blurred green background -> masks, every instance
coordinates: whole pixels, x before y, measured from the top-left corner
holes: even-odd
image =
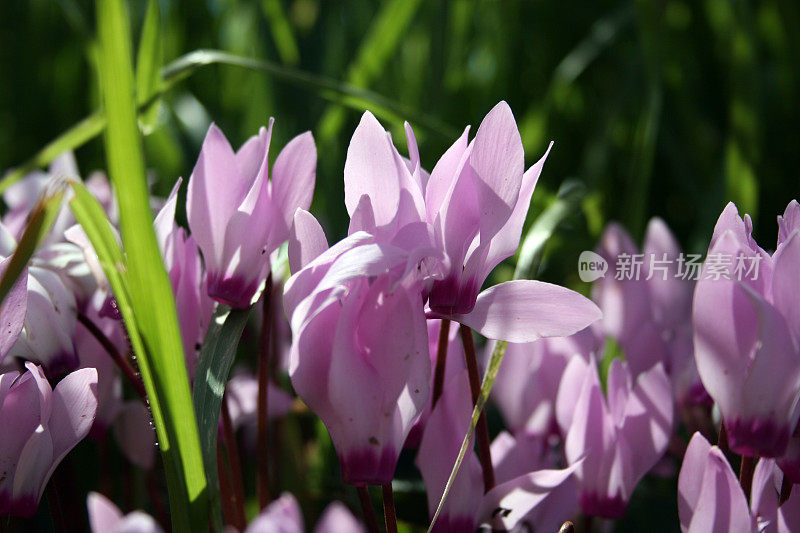
[[[165,196],[178,176],[189,176],[210,120],[218,123],[236,147],[275,116],[274,147],[311,128],[320,152],[313,212],[322,220],[331,242],[346,234],[347,218],[343,203],[342,169],[349,139],[364,107],[364,99],[346,98],[331,88],[349,86],[373,91],[384,103],[377,114],[404,153],[403,119],[414,125],[424,164],[428,170],[467,124],[476,127],[486,112],[501,99],[508,100],[520,125],[528,166],[538,159],[551,139],[556,142],[538,186],[529,223],[551,202],[563,181],[573,178],[585,184],[585,195],[548,245],[537,276],[580,288],[575,267],[579,251],[593,248],[606,222],[621,220],[639,240],[650,216],[664,217],[688,252],[705,252],[715,220],[729,199],[755,218],[756,237],[766,249],[774,247],[777,215],[800,193],[800,4],[795,0],[728,0],[532,1],[312,0],[200,1],[160,0],[164,64],[198,48],[216,49],[291,69],[288,77],[236,66],[212,65],[199,68],[166,91],[146,138],[147,164],[154,176],[154,191]],[[0,173],[22,163],[48,142],[97,108],[93,2],[86,0],[4,0],[0,8]],[[649,490],[637,492],[632,508],[647,509],[639,526],[662,514],[674,522],[674,502],[647,501]],[[104,166],[102,143],[96,138],[76,151],[82,174]],[[146,6],[145,0],[129,1],[134,33],[138,36]],[[300,85],[288,78],[299,73],[319,76]],[[424,500],[415,488],[416,513],[424,518]],[[672,486],[655,494],[675,494]],[[508,265],[498,276],[510,276]]]

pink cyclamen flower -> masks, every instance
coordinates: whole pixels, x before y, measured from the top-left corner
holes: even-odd
[[[565,457],[571,465],[583,459],[575,473],[580,489],[580,504],[584,514],[621,519],[636,485],[664,454],[672,433],[673,409],[670,383],[660,363],[642,373],[634,380],[626,364],[615,358],[610,367],[607,382],[607,398],[603,394],[594,357],[587,362],[582,356],[574,356],[565,371],[559,389],[557,403],[558,421],[565,435]]]
[[[492,397],[499,408],[508,428],[517,435],[534,435],[544,437],[559,432],[555,414],[555,406],[559,383],[563,373],[573,355],[580,354],[587,359],[602,348],[600,336],[590,327],[568,337],[555,337],[543,339],[529,343],[509,343],[492,391]],[[491,354],[494,344],[490,342],[487,348],[487,354]]]
[[[345,202],[351,219],[350,234],[364,230],[380,242],[389,242],[410,252],[412,260],[429,279],[429,304],[432,316],[456,320],[491,339],[525,342],[548,336],[564,336],[576,332],[600,317],[600,312],[588,299],[567,289],[538,281],[513,281],[494,286],[479,294],[482,285],[493,268],[516,251],[535,185],[541,172],[546,155],[525,173],[521,139],[511,109],[502,101],[484,118],[473,141],[468,143],[469,128],[441,158],[429,176],[420,167],[417,145],[410,127],[406,127],[410,160],[403,159],[392,144],[390,136],[370,113],[365,113],[351,141],[345,166]]]
[[[187,201],[187,216],[192,235],[202,251],[208,276],[208,294],[219,302],[239,308],[246,308],[269,272],[269,254],[288,238],[293,216],[297,208],[308,209],[313,195],[316,163],[316,149],[310,131],[300,135],[289,142],[276,159],[269,179],[268,156],[272,125],[271,119],[269,129],[263,128],[235,153],[217,125],[211,125],[189,182]]]
[[[65,376],[53,390],[39,367],[29,362],[25,364],[28,371],[21,375],[15,371],[0,375],[0,425],[3,429],[3,437],[0,443],[0,515],[9,514],[30,518],[35,512],[46,484],[56,467],[70,450],[87,435],[93,423],[97,407],[97,372],[93,369],[82,369]]]
[[[678,506],[681,528],[684,533],[740,533],[753,532],[788,533],[800,527],[800,492],[795,490],[789,499],[778,508],[778,493],[774,484],[775,462],[769,459],[760,459],[753,475],[749,505],[738,479],[721,450],[717,446],[713,446],[698,432],[693,436],[684,456],[678,482]]]
[[[663,220],[654,217],[648,224],[641,254],[628,233],[622,226],[611,222],[605,230],[597,250],[609,263],[610,271],[593,285],[592,297],[603,311],[602,325],[607,335],[617,340],[635,376],[661,361],[672,381],[676,402],[682,406],[706,403],[710,401],[697,372],[692,341],[691,307],[695,276],[699,274],[686,260],[677,241]]]
[[[290,263],[294,274],[285,286],[284,305],[291,322],[293,338],[289,372],[295,391],[326,425],[338,453],[345,482],[352,484],[382,484],[391,481],[399,454],[411,428],[428,402],[430,382],[430,366],[427,330],[418,281],[406,268],[408,255],[400,248],[376,243],[368,234],[359,231],[327,250],[324,233],[312,215],[298,210],[289,247]]]
[[[107,498],[99,493],[91,492],[87,498],[87,504],[90,526],[92,533],[125,533],[129,532],[142,533],[162,533],[162,529],[151,516],[141,511],[134,511],[124,516],[117,506]]]
[[[434,531],[473,532],[479,525],[488,525],[498,530],[510,530],[527,525],[533,530],[547,531],[556,529],[563,521],[572,515],[577,506],[575,484],[570,478],[577,465],[564,470],[539,470],[541,462],[539,457],[531,457],[532,448],[542,449],[538,444],[522,450],[533,442],[525,438],[518,442],[508,434],[500,434],[491,447],[499,484],[486,494],[482,494],[482,473],[476,454],[472,451],[468,451],[434,527]],[[442,396],[432,410],[423,435],[416,461],[426,485],[429,513],[432,517],[438,505],[467,430],[471,416],[471,397],[466,370],[461,370],[450,378],[445,385]]]
[[[796,296],[800,286],[797,274],[800,269],[800,230],[784,231],[776,252],[771,257],[759,247],[751,237],[752,224],[749,217],[740,218],[734,204],[728,204],[717,223],[702,274],[694,296],[695,355],[698,369],[706,389],[718,405],[727,429],[730,447],[739,454],[777,457],[783,454],[800,416],[800,317]]]

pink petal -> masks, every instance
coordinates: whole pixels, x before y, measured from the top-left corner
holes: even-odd
[[[800,203],[796,200],[792,200],[787,206],[783,215],[778,217],[778,225],[779,229],[778,234],[778,247],[780,247],[783,242],[786,241],[793,231],[800,229]]]
[[[674,403],[672,399],[672,386],[661,363],[639,375],[634,384],[625,406],[625,414],[620,433],[627,441],[631,449],[636,451],[631,455],[632,474],[636,482],[655,465],[665,452],[672,434]]]
[[[553,145],[552,141],[543,156],[523,174],[519,195],[513,210],[509,218],[499,231],[494,235],[489,243],[489,250],[484,268],[484,277],[488,275],[494,267],[506,258],[511,256],[517,251],[522,231],[531,202],[533,192],[540,176],[545,162]]]
[[[708,465],[705,472],[700,490],[700,495],[687,530],[688,533],[703,533],[707,532],[722,533],[726,532],[735,533],[754,531],[754,521],[750,514],[747,502],[736,477],[722,452],[713,446],[707,456]]]
[[[800,231],[795,231],[786,238],[773,257],[772,291],[774,307],[782,314],[790,329],[796,346],[800,346],[800,308],[797,304],[797,296],[800,292]]]
[[[691,522],[693,513],[701,496],[706,469],[708,465],[708,458],[712,447],[700,432],[695,432],[685,452],[678,480],[678,511],[682,530],[686,532]]]
[[[40,425],[36,429],[24,446],[20,454],[13,476],[13,487],[11,507],[13,514],[24,517],[32,517],[37,508],[40,499],[53,468],[53,444],[50,430]]]
[[[68,375],[59,382],[53,392],[52,401],[52,414],[49,421],[49,425],[53,438],[53,452],[54,460],[57,464],[66,454],[70,450],[87,435],[93,423],[97,408],[97,371],[92,368],[84,368],[76,371]]]
[[[216,125],[212,124],[207,133],[195,167],[189,181],[187,195],[187,219],[193,235],[203,252],[207,264],[219,269],[223,267],[221,255],[225,241],[227,225],[249,190],[255,175],[241,175],[233,150],[222,132]]]
[[[495,487],[484,496],[478,511],[479,523],[489,525],[495,530],[510,531],[520,525],[525,524],[533,531],[556,531],[567,518],[573,515],[577,508],[576,487],[571,477],[578,464],[562,470],[540,470],[523,475]]]
[[[487,338],[517,342],[529,342],[542,337],[567,336],[579,331],[600,318],[602,314],[595,304],[580,294],[559,286],[532,280],[516,280],[495,285],[479,294],[473,311],[465,315],[456,315],[454,319],[470,327]]]
[[[471,416],[471,397],[466,370],[462,370],[452,377],[445,385],[442,396],[434,407],[426,424],[416,460],[426,486],[429,515],[432,516],[438,505],[467,430]],[[475,508],[479,505],[482,495],[482,480],[481,468],[475,453],[469,450],[455,479],[437,524],[440,531],[446,531],[457,523],[474,524]]]
[[[283,493],[281,497],[269,504],[250,524],[245,531],[245,533],[302,533],[304,529],[303,524],[303,519],[301,510],[294,496],[288,493]]]
[[[27,308],[27,288],[28,272],[25,268],[0,304],[0,364],[10,351],[22,331]],[[11,258],[0,261],[0,279],[4,275]]]
[[[93,533],[97,533],[116,532],[123,518],[121,511],[106,497],[96,492],[90,492],[87,498],[87,504],[90,526]]]
[[[314,533],[366,533],[365,527],[358,521],[350,510],[345,505],[337,501],[333,501],[327,506],[317,523],[314,529]]]
[[[297,209],[307,210],[311,204],[314,190],[317,155],[313,137],[310,132],[306,132],[291,140],[278,155],[273,166],[272,175],[272,202],[277,214],[274,220],[277,227],[270,232],[270,241],[274,244],[279,244],[285,241],[289,236],[289,230]]]
[[[480,201],[480,233],[482,241],[488,241],[508,220],[517,202],[524,170],[524,153],[521,138],[511,109],[506,102],[501,101],[486,115],[477,131],[469,161],[469,165],[473,170]]]
[[[345,190],[345,203],[349,215],[352,215],[362,195],[367,194],[372,202],[376,224],[382,226],[392,221],[397,210],[400,196],[400,181],[397,176],[399,171],[395,157],[396,150],[392,144],[388,134],[373,115],[367,111],[363,116],[351,139],[344,168]]]
[[[653,270],[647,284],[651,298],[651,305],[654,319],[662,323],[671,324],[684,320],[691,310],[693,287],[693,283],[689,280],[684,280],[677,276],[677,260],[682,252],[679,244],[664,221],[659,218],[654,218],[648,223],[643,250],[645,255],[644,263],[648,268],[654,265],[654,261],[669,261],[666,265],[655,263],[659,267],[664,265],[666,273],[661,270]]]
[[[314,259],[322,254],[328,247],[324,231],[315,217],[307,211],[298,208],[295,214],[289,238],[288,251],[290,270],[294,273],[298,272]]]
[[[425,192],[425,200],[428,222],[433,223],[454,181],[458,176],[459,169],[463,162],[463,157],[468,145],[468,139],[469,127],[467,127],[461,136],[442,156],[432,170]]]

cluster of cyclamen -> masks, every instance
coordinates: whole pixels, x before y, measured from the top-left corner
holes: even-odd
[[[488,339],[510,341],[492,396],[508,427],[490,445],[483,417],[477,432],[480,457],[469,451],[435,525],[438,531],[472,531],[483,523],[499,530],[526,526],[552,531],[579,509],[587,516],[622,518],[635,487],[646,474],[671,475],[667,450],[681,460],[679,514],[684,531],[792,530],[800,527],[798,490],[789,498],[790,485],[800,482],[800,305],[800,205],[793,201],[779,220],[779,245],[771,257],[752,241],[750,220],[729,204],[716,226],[709,253],[760,258],[760,277],[739,281],[731,268],[693,283],[673,274],[619,280],[610,275],[595,283],[592,301],[564,288],[535,281],[511,281],[480,291],[493,268],[516,252],[527,211],[547,154],[525,172],[521,138],[509,107],[501,102],[487,115],[470,142],[468,128],[428,173],[422,167],[413,131],[406,125],[409,158],[402,157],[379,122],[366,112],[352,137],[344,170],[345,202],[351,220],[347,237],[330,247],[318,221],[308,212],[315,182],[316,148],[309,132],[295,138],[268,164],[272,122],[235,152],[216,125],[210,128],[187,188],[188,234],[174,222],[179,181],[153,221],[175,295],[190,377],[215,303],[248,309],[274,269],[274,252],[288,239],[289,278],[282,299],[292,333],[288,369],[295,392],[325,422],[338,454],[345,483],[390,485],[401,449],[418,448],[416,461],[426,485],[431,516],[439,503],[469,423],[479,381],[472,330]],[[119,371],[108,355],[129,353],[121,321],[91,245],[65,209],[52,234],[0,307],[0,364],[9,371],[0,376],[0,427],[13,429],[0,442],[0,514],[32,515],[49,477],[64,455],[83,437],[102,438],[111,427],[128,459],[145,468],[153,466],[153,434],[143,402],[123,401]],[[36,173],[3,195],[9,210],[0,226],[0,274],[47,175]],[[159,531],[157,523],[139,512],[124,517],[104,496],[88,497],[93,529]],[[257,383],[242,374],[228,382],[227,403],[235,426],[255,422]],[[287,494],[263,510],[247,531],[304,528],[296,501]],[[643,251],[674,263],[682,251],[664,223],[656,219],[649,224]],[[636,246],[621,226],[609,225],[597,251],[611,263],[622,254],[637,254]],[[759,455],[749,505],[724,455],[725,442],[751,466]],[[357,531],[361,527],[343,506],[332,504],[315,531]],[[116,211],[107,181],[97,174],[86,181],[116,223]],[[699,432],[714,435],[713,403],[722,415],[722,449],[710,445]],[[288,412],[288,396],[273,387],[269,416]],[[70,157],[56,161],[50,173],[78,176]],[[687,450],[677,431],[678,412],[692,438]],[[607,365],[616,345],[625,356]]]

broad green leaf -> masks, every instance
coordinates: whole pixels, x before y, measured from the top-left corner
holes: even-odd
[[[11,289],[40,244],[48,234],[61,208],[61,203],[64,193],[64,183],[61,179],[51,183],[31,212],[29,221],[3,275],[0,279],[0,305]]]
[[[158,93],[162,82],[160,71],[162,64],[162,50],[160,13],[157,0],[149,0],[140,37],[136,67],[136,88],[137,102],[141,105],[150,102],[147,109],[141,113],[140,119],[144,132],[152,131],[156,122],[158,111],[157,102],[151,101]]]
[[[557,197],[534,222],[528,231],[521,245],[518,259],[514,274],[514,279],[531,279],[535,274],[544,252],[544,248],[547,241],[562,222],[571,215],[579,211],[581,202],[586,193],[586,187],[582,182],[575,180],[566,180],[560,188]]]
[[[208,528],[206,480],[173,293],[155,238],[146,180],[141,136],[138,128],[131,57],[130,30],[124,0],[98,0],[96,4],[100,51],[100,86],[108,122],[105,138],[107,164],[119,205],[121,234],[126,256],[126,276],[133,313],[144,344],[137,356],[140,361],[144,359],[151,369],[153,378],[147,393],[159,401],[163,415],[162,424],[156,426],[167,475],[173,529],[177,531],[202,531]]]
[[[216,309],[202,345],[196,369],[193,390],[193,402],[196,415],[209,489],[209,498],[211,506],[211,514],[215,529],[222,532],[222,516],[217,465],[217,441],[219,420],[223,395],[238,344],[250,313],[250,309],[237,310],[221,304]]]

